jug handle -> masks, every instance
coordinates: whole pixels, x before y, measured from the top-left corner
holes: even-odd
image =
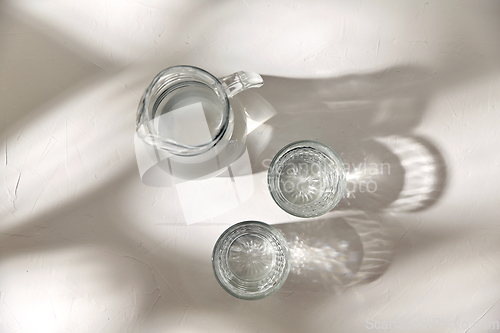
[[[262,78],[259,74],[252,72],[248,72],[240,71],[219,79],[226,91],[228,97],[230,98],[239,93],[247,89],[252,88],[256,88],[261,87],[264,83]]]

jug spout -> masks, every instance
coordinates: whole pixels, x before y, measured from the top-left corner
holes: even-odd
[[[252,88],[256,88],[261,87],[264,83],[262,78],[259,74],[252,72],[248,72],[240,71],[219,79],[223,86],[226,90],[227,96],[230,98],[239,93],[247,89]]]

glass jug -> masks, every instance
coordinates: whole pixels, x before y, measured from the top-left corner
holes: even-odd
[[[140,101],[137,114],[136,133],[141,140],[154,148],[156,157],[166,172],[180,179],[195,179],[222,169],[235,161],[243,154],[246,135],[246,115],[244,109],[232,97],[249,88],[262,86],[263,80],[259,74],[248,72],[238,72],[219,79],[202,69],[190,66],[176,66],[165,69],[156,76],[146,90]]]

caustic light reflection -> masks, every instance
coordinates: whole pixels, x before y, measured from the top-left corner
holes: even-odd
[[[344,200],[340,201],[339,208],[352,210],[375,211],[384,209],[397,199],[404,183],[404,170],[397,155],[394,154],[385,144],[375,141],[367,141],[344,151],[342,155],[346,172],[346,192]]]
[[[435,203],[442,194],[446,180],[446,169],[444,159],[438,149],[425,138],[395,135],[379,138],[365,145],[344,154],[344,165],[347,174],[346,181],[346,192],[345,199],[338,206],[344,208],[366,210],[416,211],[424,209]]]
[[[289,244],[291,259],[291,268],[287,283],[288,286],[293,285],[301,289],[305,287],[314,291],[326,288],[336,288],[346,285],[359,270],[363,254],[363,249],[360,237],[353,228],[342,219],[324,219],[284,224],[278,226],[285,236]]]
[[[410,137],[392,136],[384,139],[384,142],[399,159],[401,164],[405,171],[404,176],[404,185],[398,197],[388,208],[395,211],[416,211],[424,209],[430,206],[437,201],[443,192],[447,177],[445,164],[443,156],[435,146],[426,139],[419,137]]]
[[[353,216],[341,218],[331,218],[284,224],[277,226],[285,236],[289,244],[291,259],[291,268],[287,283],[288,287],[304,290],[319,291],[327,289],[338,290],[365,281],[370,281],[380,276],[387,267],[389,263],[391,243],[387,232],[379,222],[371,220],[365,215],[361,213],[357,213]]]
[[[334,244],[323,244],[319,243],[314,246],[309,245],[297,236],[291,242],[292,273],[299,275],[303,274],[307,275],[311,271],[320,270],[325,273],[335,273],[334,278],[340,281],[343,277],[351,277],[357,268],[356,266],[359,261],[360,255],[357,251],[348,251],[353,244],[346,240],[340,240]]]

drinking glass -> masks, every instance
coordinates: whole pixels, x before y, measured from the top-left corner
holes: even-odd
[[[215,277],[224,290],[238,298],[248,300],[254,300],[263,298],[271,294],[280,288],[287,278],[290,268],[290,255],[288,245],[281,232],[266,223],[255,221],[245,221],[236,224],[227,229],[218,239],[213,250],[212,261]]]
[[[299,217],[314,217],[322,215],[334,208],[344,195],[346,186],[345,168],[339,156],[329,147],[321,143],[313,141],[299,141],[290,144],[281,149],[273,159],[268,170],[268,187],[272,197],[278,206],[290,214]]]

